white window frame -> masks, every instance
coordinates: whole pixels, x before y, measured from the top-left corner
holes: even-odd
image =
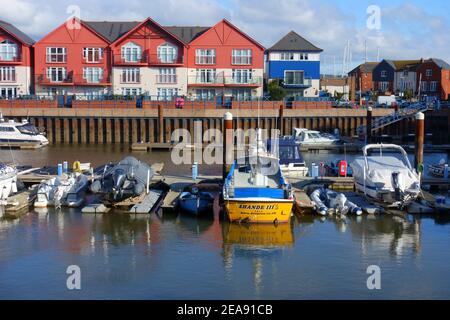
[[[174,97],[178,95],[178,89],[176,88],[157,88],[157,94],[158,100],[166,101],[170,101],[173,100]]]
[[[17,59],[19,50],[18,49],[18,45],[14,42],[10,40],[6,39],[0,43],[0,61],[13,61]]]
[[[421,81],[420,84],[420,90],[423,92],[427,92],[428,90],[428,86],[426,81]]]
[[[384,92],[388,90],[389,86],[389,82],[387,81],[380,81],[378,87],[379,85],[379,91],[383,91]]]
[[[305,75],[304,70],[285,70],[284,73],[284,78],[283,80],[285,85],[304,85],[305,81]],[[293,83],[289,83],[285,80],[287,80],[287,74],[289,73],[293,73]],[[299,78],[303,80],[301,82],[297,82],[295,81],[296,79],[295,74],[297,74],[298,73],[303,75]]]
[[[431,81],[430,84],[429,88],[430,87],[429,91],[431,92],[435,92],[437,91],[437,87],[438,81]]]
[[[240,84],[246,84],[251,83],[252,79],[253,70],[251,69],[232,69],[232,77],[233,83]]]
[[[177,79],[176,68],[170,67],[166,67],[168,68],[159,68],[157,78],[157,83],[164,84],[173,84],[177,83]]]
[[[200,89],[196,89],[196,99],[199,100],[213,100],[216,95],[216,90],[214,89],[208,89],[202,88]]]
[[[137,44],[133,42],[129,42],[127,43],[121,47],[121,57],[124,62],[136,63],[141,61],[142,59],[142,47]]]
[[[102,61],[103,57],[103,48],[93,47],[87,47],[83,48],[83,57],[85,62],[88,63],[98,63]]]
[[[158,61],[159,61],[163,63],[176,63],[178,58],[178,47],[168,42],[165,43],[157,47],[157,53]]]
[[[426,69],[426,75],[427,77],[431,77],[432,75],[432,69]]]
[[[285,61],[292,61],[296,60],[295,57],[295,53],[293,52],[280,52],[280,60]]]
[[[200,83],[215,83],[217,78],[217,76],[216,69],[197,69],[197,82]]]
[[[0,87],[0,97],[3,98],[12,98],[17,97],[18,93],[18,88],[16,87]]]
[[[251,65],[252,63],[252,49],[232,49],[232,65]]]
[[[67,61],[67,48],[63,47],[46,47],[46,62],[49,63],[66,63]]]
[[[141,81],[141,79],[140,68],[123,68],[122,70],[121,79],[121,83],[140,83]]]
[[[16,82],[16,68],[11,66],[2,66],[4,67],[0,67],[0,82]]]
[[[48,67],[46,71],[47,78],[52,82],[56,83],[63,82],[67,79],[67,71],[66,67]],[[55,76],[57,77],[52,77]]]
[[[245,101],[251,99],[252,95],[251,93],[251,89],[247,88],[241,88],[237,89],[233,89],[232,91],[232,95],[235,100],[241,101]]]
[[[142,88],[135,87],[129,88],[130,87],[125,87],[123,88],[122,89],[122,95],[125,96],[134,96],[141,95],[142,92]]]
[[[387,76],[387,71],[386,70],[382,70],[380,75],[382,78],[386,78]]]
[[[196,64],[208,65],[212,65],[216,64],[216,50],[214,49],[196,49]]]
[[[83,69],[83,79],[85,79],[87,83],[100,83],[103,78],[103,69],[99,67],[86,67],[84,68]]]

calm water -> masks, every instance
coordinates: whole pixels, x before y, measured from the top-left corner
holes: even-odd
[[[423,298],[450,299],[450,215],[365,216],[343,220],[333,218],[323,219],[307,216],[295,218],[290,225],[268,226],[248,226],[231,225],[218,218],[198,219],[176,214],[159,216],[115,214],[111,215],[82,215],[79,210],[65,209],[62,213],[51,210],[45,213],[31,212],[18,220],[0,221],[0,299],[24,298],[29,299],[126,299],[326,299],[330,298],[345,299],[418,299]],[[90,162],[96,165],[122,158],[128,151],[128,147],[94,146],[74,147],[62,146],[33,151],[14,151],[12,155],[17,163],[37,165],[55,164],[64,160]],[[150,162],[166,161],[166,171],[172,173],[188,173],[189,166],[169,166],[167,153],[142,153],[134,155]],[[69,291],[66,287],[66,268],[70,265],[80,265],[82,291]],[[366,286],[368,265],[378,265],[381,269],[381,290],[371,291]],[[309,155],[304,156],[309,163],[329,160],[333,155]],[[220,166],[203,167],[199,170],[204,173],[220,173]],[[11,162],[11,152],[1,150],[0,161]],[[432,155],[432,160],[437,162],[446,155]]]

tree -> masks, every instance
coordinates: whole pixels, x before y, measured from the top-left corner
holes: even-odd
[[[411,100],[413,97],[413,93],[412,89],[408,89],[404,91],[404,96],[403,96],[405,100],[411,101]]]
[[[272,80],[268,85],[268,90],[270,97],[271,100],[274,101],[281,101],[286,97],[287,93],[285,89],[280,85],[280,80]]]

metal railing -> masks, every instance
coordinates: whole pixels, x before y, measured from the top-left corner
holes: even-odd
[[[55,75],[39,74],[35,75],[35,80],[36,84],[41,85],[101,85],[111,85],[111,78],[108,74],[107,76],[103,75],[100,76],[96,75],[91,75],[75,74],[68,72],[70,73],[59,75],[53,74]]]
[[[179,56],[151,54],[145,53],[127,54],[117,54],[113,55],[113,60],[114,64],[119,65],[153,65],[168,66],[175,65],[173,66],[184,64],[184,56]]]

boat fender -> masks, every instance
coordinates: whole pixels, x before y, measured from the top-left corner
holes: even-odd
[[[79,172],[83,171],[81,169],[81,163],[79,161],[75,161],[73,164],[72,168],[73,170],[73,172]]]

